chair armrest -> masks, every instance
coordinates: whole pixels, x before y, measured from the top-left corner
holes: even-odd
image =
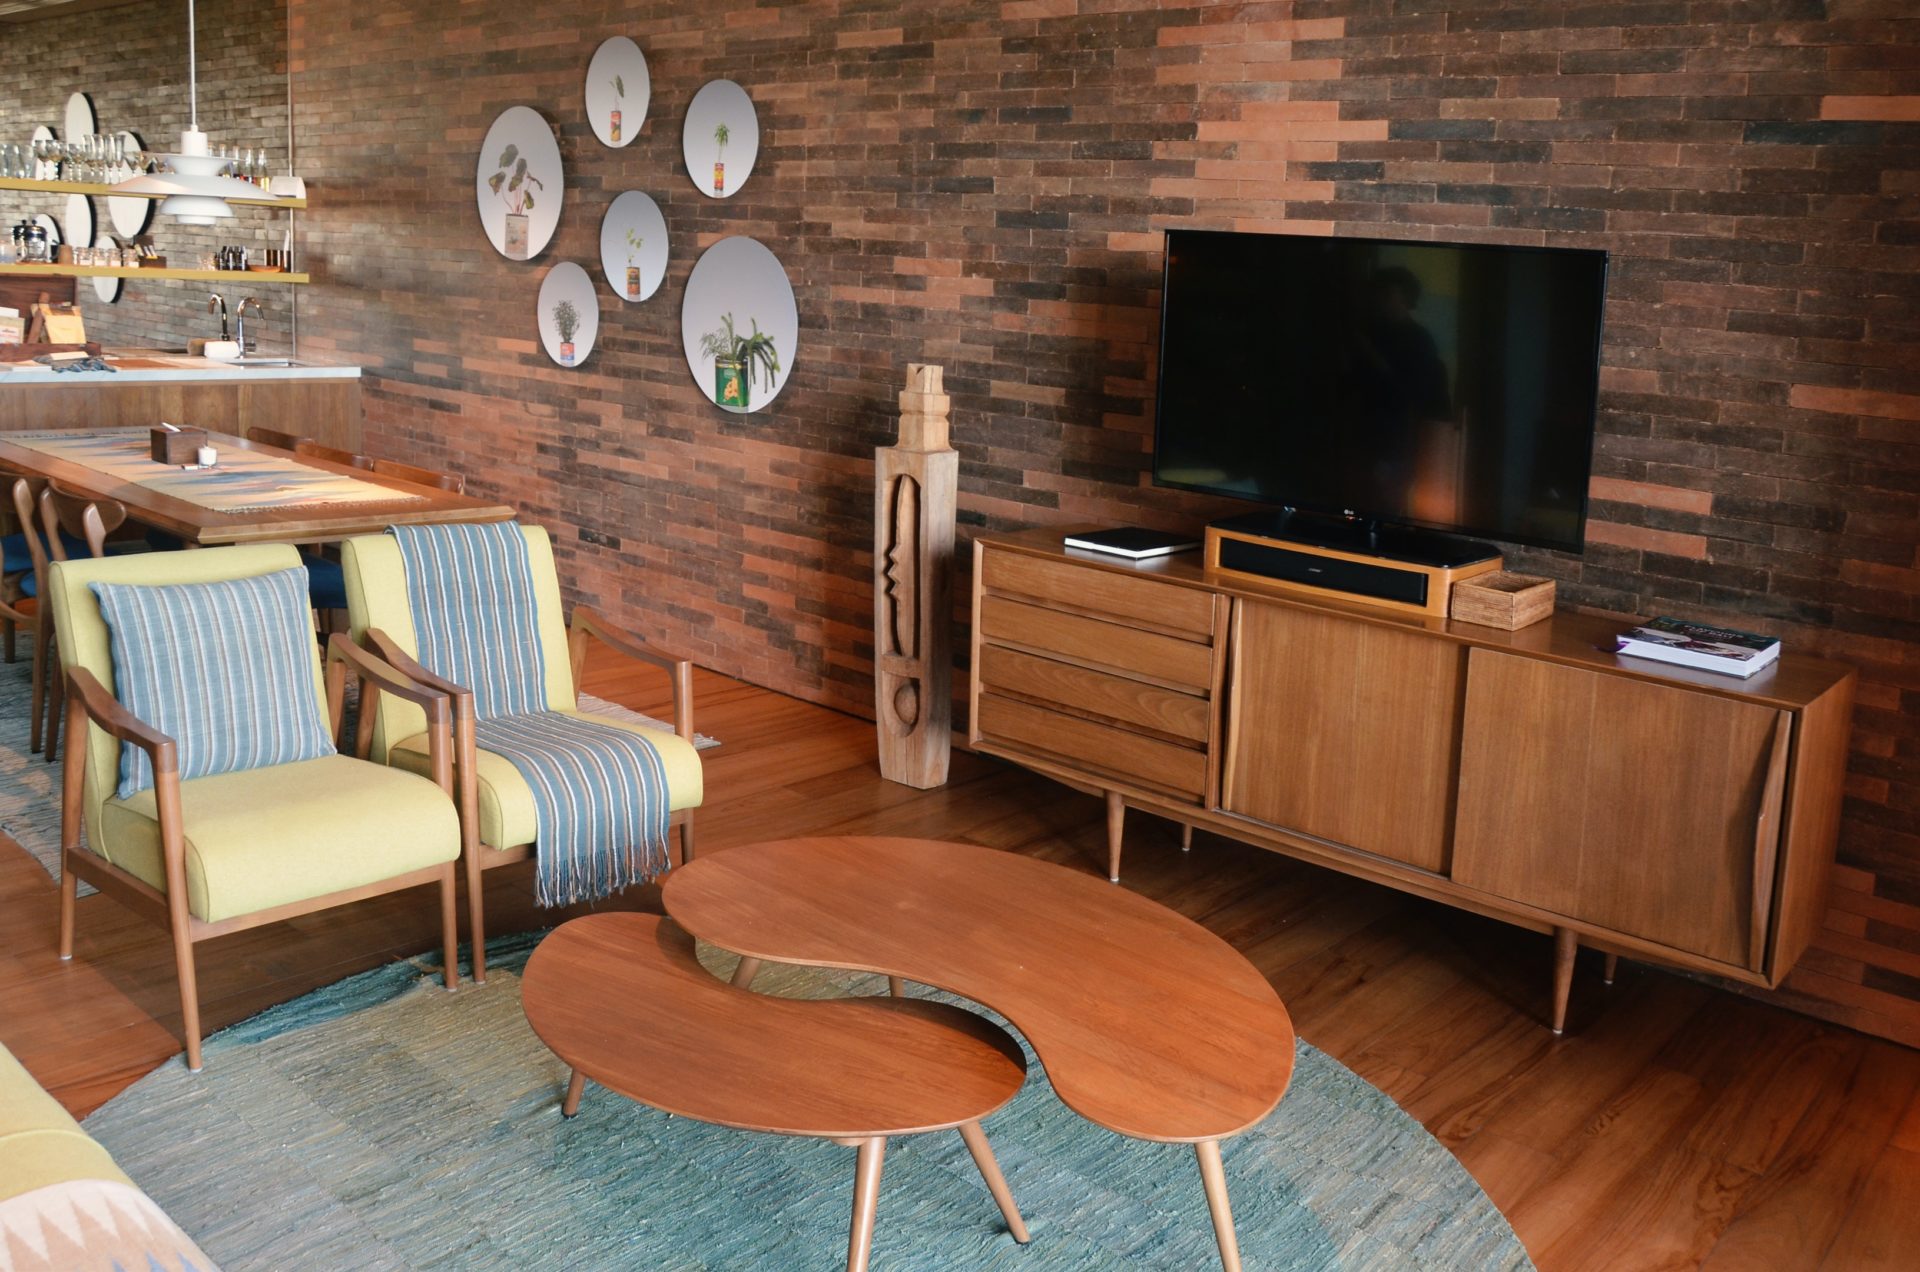
[[[595,610],[579,605],[574,611],[568,636],[577,695],[584,662],[586,638],[593,637],[620,654],[667,670],[671,674],[675,732],[691,744],[695,738],[692,717],[692,662],[687,659],[649,648],[639,639],[612,627]]]
[[[333,633],[328,642],[329,662],[341,662],[358,675],[364,685],[374,683],[378,689],[421,707],[427,715],[429,728],[445,728],[450,720],[449,695],[444,690],[404,672],[387,661],[353,643],[344,633]]]
[[[403,650],[395,640],[379,628],[368,628],[363,636],[379,657],[404,675],[421,684],[437,690],[453,699],[457,709],[463,702],[470,706],[472,699],[471,690],[425,668]]]
[[[351,668],[361,682],[360,719],[355,749],[358,758],[364,758],[372,739],[374,715],[380,693],[386,692],[421,707],[427,718],[428,751],[432,779],[450,798],[455,796],[454,769],[455,753],[449,696],[438,688],[420,683],[353,642],[344,633],[334,633],[328,641],[328,697],[335,730],[339,728],[344,672]]]
[[[92,673],[82,667],[74,667],[67,672],[69,696],[78,703],[92,723],[120,741],[133,745],[147,752],[156,777],[177,775],[177,747],[174,740],[138,718],[106,690]],[[86,751],[84,739],[69,739],[70,755],[77,751],[84,759]]]

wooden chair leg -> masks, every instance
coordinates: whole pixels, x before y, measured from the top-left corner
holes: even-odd
[[[1030,1241],[1030,1236],[980,1123],[975,1121],[963,1124],[959,1129],[974,1161],[1002,1213],[1011,1234],[1018,1243],[1025,1244]]]
[[[1226,1184],[1219,1142],[1214,1140],[1196,1142],[1195,1147],[1223,1266],[1224,1272],[1243,1272]]]
[[[486,983],[484,907],[484,874],[479,855],[484,849],[470,838],[463,848],[463,855],[468,897],[468,920],[473,982],[478,986]]]
[[[731,979],[731,984],[735,987],[749,990],[761,966],[761,959],[742,957]]]
[[[690,809],[682,811],[679,832],[681,851],[681,864],[685,865],[694,860],[694,812]]]
[[[183,922],[173,926],[173,939],[183,1016],[183,1027],[187,1067],[192,1072],[198,1072],[203,1068],[195,957],[192,940]]]
[[[72,960],[75,929],[75,910],[78,880],[68,859],[72,850],[62,852],[62,875],[60,889],[59,934],[59,957],[63,962]]]
[[[44,757],[49,764],[58,760],[64,699],[64,678],[57,663],[48,670],[47,699],[47,714]]]
[[[1564,1032],[1572,978],[1578,947],[1576,934],[1569,928],[1555,928],[1555,955],[1553,981],[1553,1004],[1552,1031],[1557,1037]]]
[[[847,1267],[849,1272],[868,1272],[877,1207],[877,1199],[886,1143],[886,1137],[874,1137],[859,1142]]]
[[[563,1100],[561,1112],[564,1117],[571,1118],[577,1115],[584,1091],[585,1074],[575,1067],[571,1074],[566,1094]]]
[[[45,640],[36,640],[33,651],[33,660],[31,674],[31,699],[30,750],[37,753],[42,748],[47,694],[48,660]]]
[[[10,619],[0,620],[0,631],[4,638],[4,661],[9,664],[16,662],[16,652],[17,626],[14,620]]]
[[[458,964],[458,932],[457,875],[455,862],[447,862],[443,869],[439,887],[444,955],[444,981],[447,991],[457,990],[459,981]]]
[[[1106,791],[1105,798],[1110,882],[1119,883],[1125,813],[1125,805],[1121,795],[1114,791]]]

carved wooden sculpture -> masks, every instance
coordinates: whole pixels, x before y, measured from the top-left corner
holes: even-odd
[[[922,789],[942,785],[947,777],[951,737],[951,582],[958,456],[947,444],[949,399],[942,391],[942,367],[910,364],[906,389],[899,396],[901,423],[897,444],[876,449],[875,546],[875,662],[876,714],[881,772],[890,780]]]

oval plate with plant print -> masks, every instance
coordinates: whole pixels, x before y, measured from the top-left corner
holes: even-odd
[[[543,277],[537,304],[539,333],[546,352],[553,361],[564,367],[577,367],[586,361],[596,343],[598,323],[598,301],[595,286],[586,270],[574,262],[561,262],[551,267]]]
[[[669,260],[667,230],[660,208],[647,194],[630,190],[617,196],[604,214],[600,234],[600,250],[603,272],[614,293],[625,301],[636,302],[650,298],[662,283]]]
[[[760,144],[757,116],[752,100],[743,88],[731,80],[714,80],[701,87],[690,103],[683,123],[683,154],[690,176],[702,193],[714,198],[730,198],[743,187],[754,166]]]
[[[612,37],[601,44],[590,61],[584,89],[586,115],[595,134],[604,145],[617,148],[626,146],[638,135],[646,118],[650,101],[650,75],[644,55],[637,44],[627,37]]]
[[[692,269],[683,299],[682,328],[684,353],[697,384],[709,399],[730,412],[746,413],[763,409],[780,393],[790,375],[797,354],[798,318],[794,295],[785,271],[770,250],[750,237],[728,237],[711,246]]]
[[[538,255],[548,245],[556,229],[562,201],[563,176],[560,152],[548,122],[534,109],[518,105],[501,113],[492,124],[481,147],[476,170],[476,196],[481,221],[494,248],[510,260],[526,260]]]

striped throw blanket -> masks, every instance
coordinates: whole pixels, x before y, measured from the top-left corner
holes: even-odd
[[[421,665],[474,691],[478,745],[509,760],[532,789],[537,816],[537,902],[545,907],[601,898],[666,871],[669,799],[663,762],[651,741],[625,729],[546,709],[544,657],[537,628],[537,604],[527,544],[519,524],[393,526],[406,572]]]

